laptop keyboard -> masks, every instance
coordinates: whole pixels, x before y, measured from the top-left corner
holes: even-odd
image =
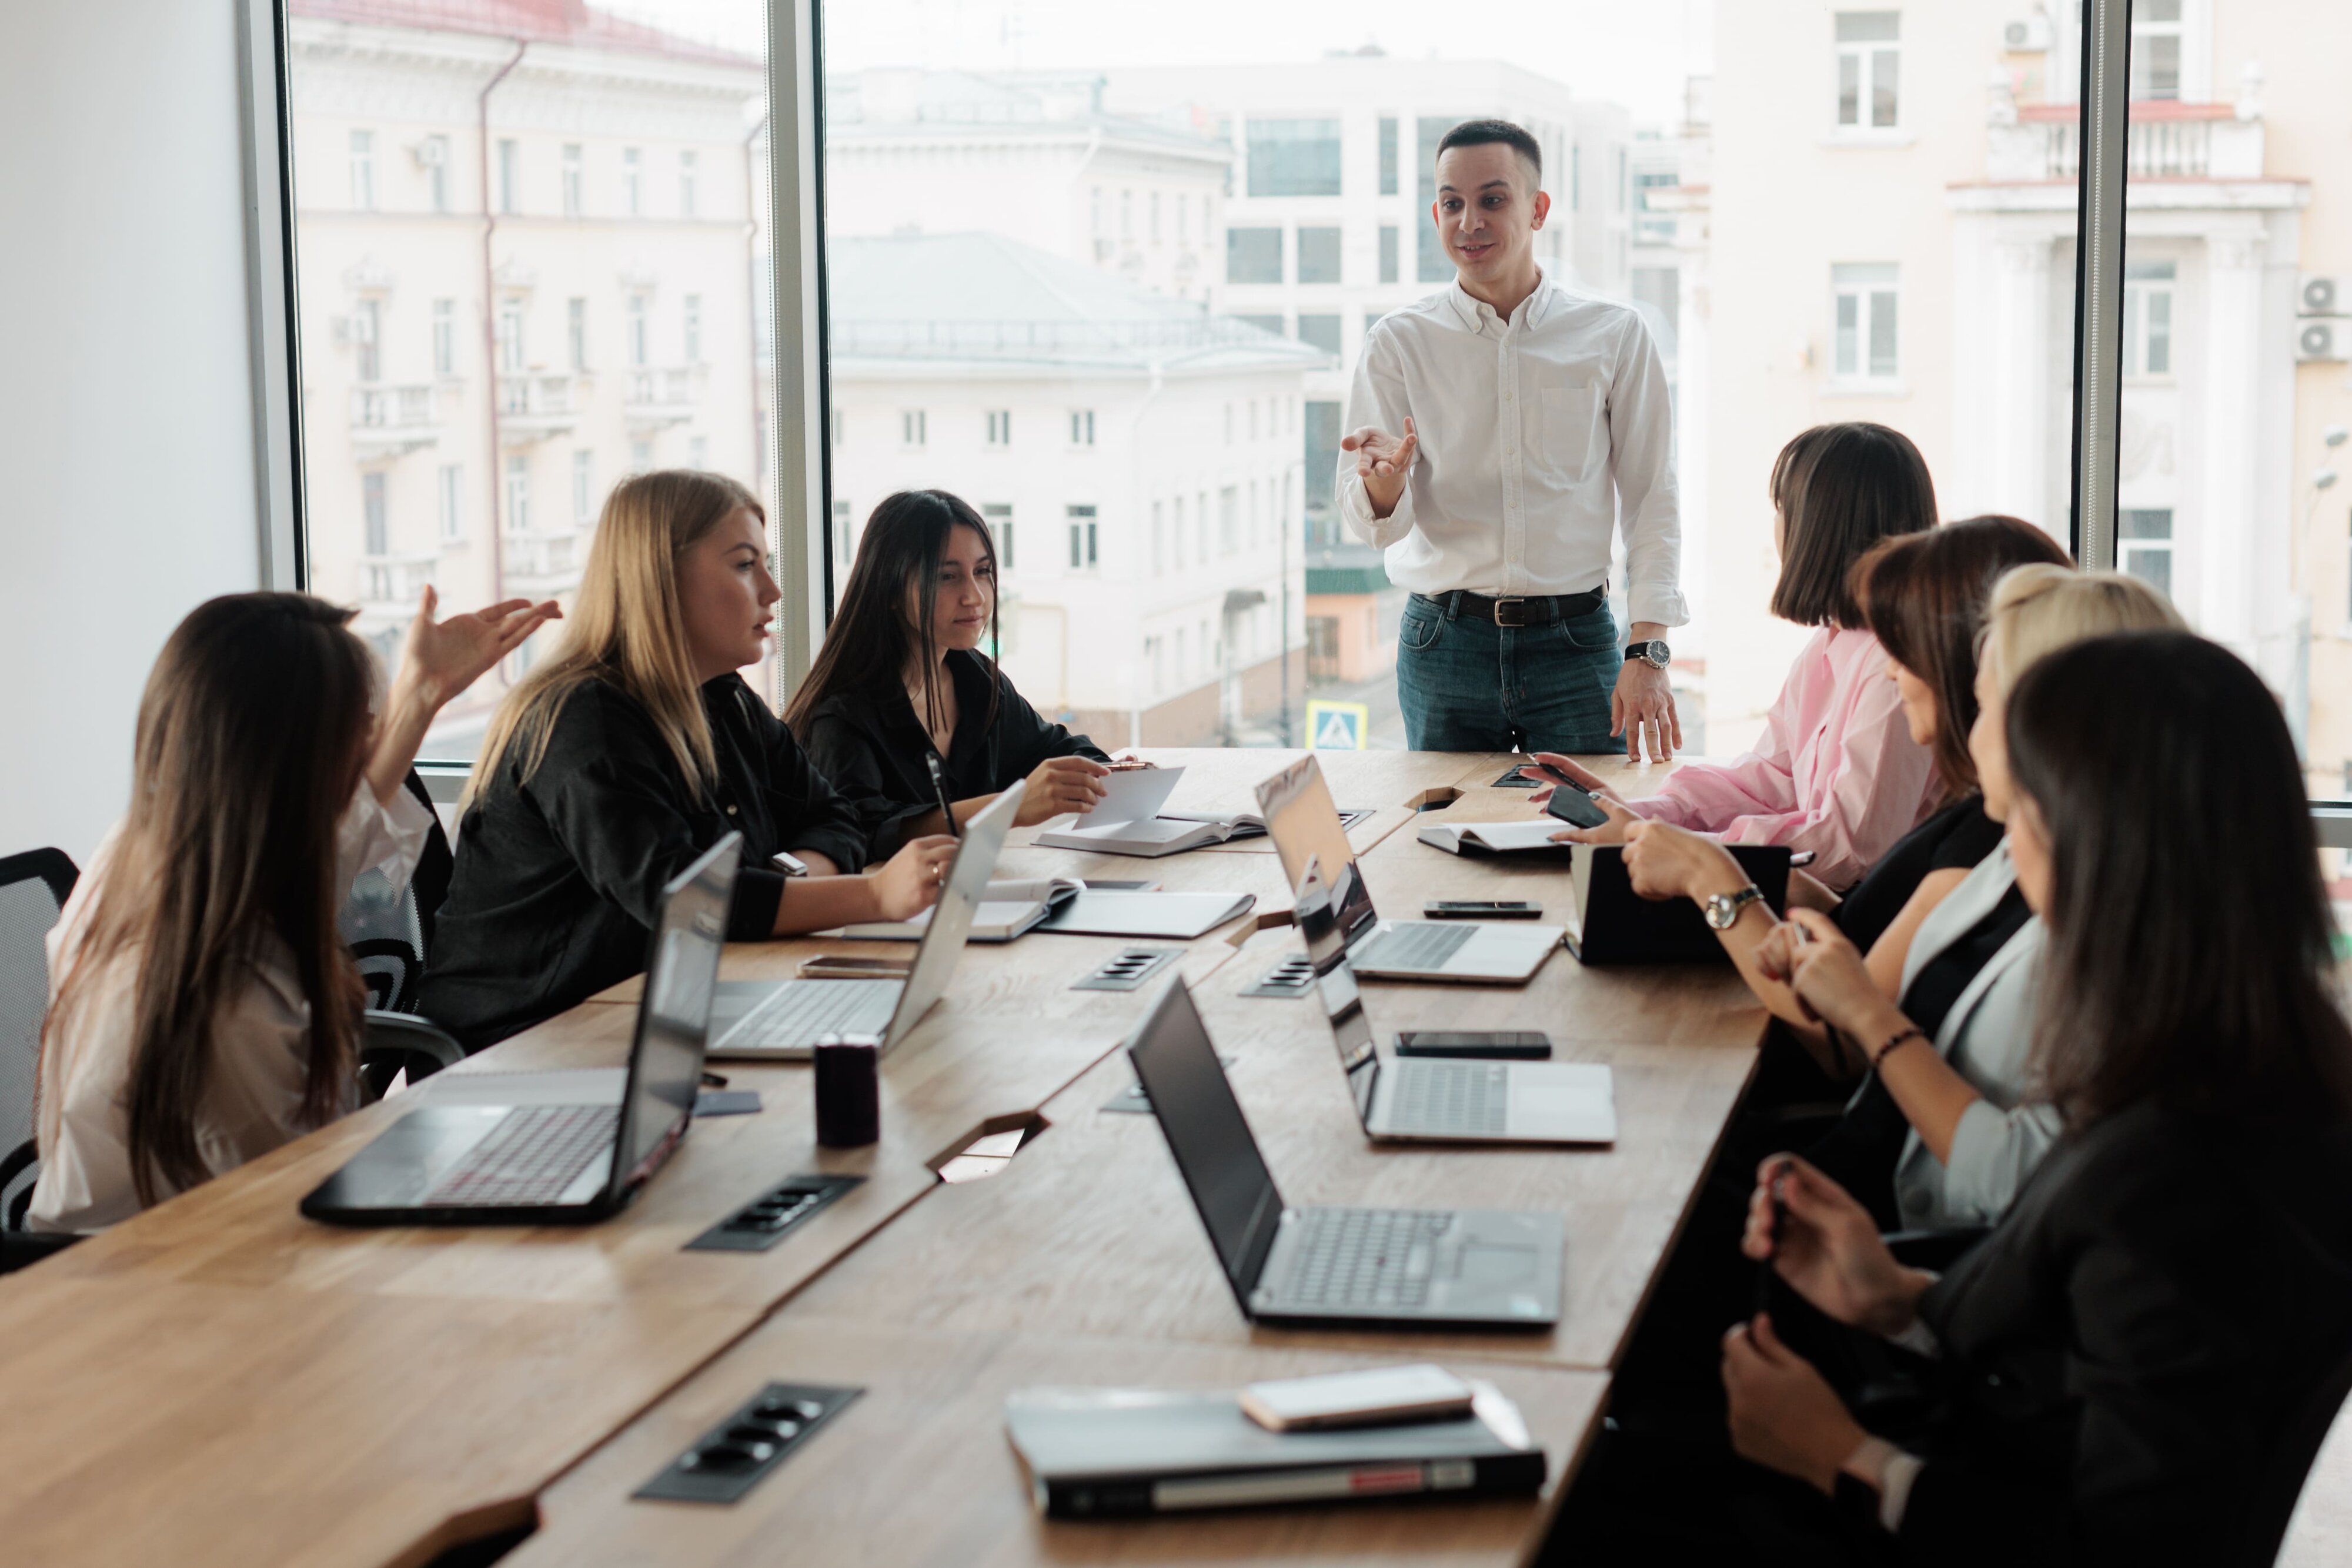
[[[722,1040],[726,1049],[785,1049],[812,1046],[826,1034],[877,1034],[887,1026],[903,986],[896,980],[811,980],[787,982],[752,1010]]]
[[[1439,1240],[1455,1218],[1450,1213],[1346,1208],[1320,1208],[1294,1211],[1303,1228],[1288,1281],[1278,1294],[1284,1305],[1413,1308],[1424,1304]]]
[[[1507,1130],[1509,1070],[1506,1063],[1481,1061],[1447,1061],[1409,1058],[1391,1060],[1386,1068],[1397,1075],[1388,1113],[1392,1132],[1434,1136],[1480,1135],[1500,1137]]]
[[[1435,970],[1477,934],[1475,926],[1431,923],[1412,923],[1391,927],[1375,936],[1366,948],[1351,958],[1358,969]]]
[[[425,1197],[427,1206],[474,1207],[529,1207],[553,1204],[596,1156],[609,1155],[617,1129],[618,1105],[522,1106],[509,1111]]]

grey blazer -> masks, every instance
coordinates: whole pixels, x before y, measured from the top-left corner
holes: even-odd
[[[2037,1002],[2044,929],[2038,917],[2030,919],[1981,968],[1954,1002],[1933,1042],[1952,1068],[1983,1098],[1968,1107],[1955,1132],[1948,1164],[1936,1160],[1915,1130],[1908,1134],[1895,1168],[1895,1207],[1906,1227],[1933,1228],[1996,1224],[2057,1136],[2061,1125],[2054,1106],[2024,1101],[2027,1058]],[[1901,984],[1906,994],[1921,968],[1992,912],[2015,882],[2006,840],[1923,920],[1906,956]]]

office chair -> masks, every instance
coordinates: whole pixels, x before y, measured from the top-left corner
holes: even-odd
[[[2277,1561],[2286,1533],[2320,1450],[2352,1393],[2352,1354],[2348,1354],[2325,1376],[2315,1384],[2281,1441],[2276,1463],[2257,1485],[2245,1552],[2241,1560],[2246,1568],[2268,1568]]]
[[[453,1037],[423,1019],[411,1014],[372,1009],[365,1013],[365,1034],[358,1062],[362,1104],[378,1102],[404,1070],[412,1084],[465,1059],[465,1050]]]
[[[79,878],[78,868],[61,850],[47,848],[0,858],[0,1146],[8,1150],[0,1159],[0,1274],[11,1271],[70,1243],[72,1237],[31,1236],[22,1228],[37,1172],[32,1112],[39,1033],[47,1005],[48,982],[46,940]]]
[[[395,887],[376,870],[368,870],[356,881],[337,921],[368,988],[371,1009],[412,1014],[417,1012],[419,992],[437,913],[446,896],[454,867],[453,852],[436,813],[415,872],[405,885]],[[412,768],[404,783],[407,791],[431,812],[433,803],[419,774]]]

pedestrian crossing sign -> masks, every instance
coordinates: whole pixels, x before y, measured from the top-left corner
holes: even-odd
[[[1310,746],[1314,749],[1365,749],[1368,744],[1369,707],[1364,703],[1311,700],[1307,703],[1307,725]]]

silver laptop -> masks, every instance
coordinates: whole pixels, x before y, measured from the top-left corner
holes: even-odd
[[[1357,1112],[1367,1135],[1378,1141],[1608,1145],[1616,1139],[1612,1074],[1607,1065],[1395,1057],[1382,1061],[1318,863],[1312,860],[1297,894],[1297,915]]]
[[[714,1008],[709,1056],[742,1059],[794,1060],[809,1058],[820,1039],[878,1039],[882,1055],[895,1049],[941,998],[950,983],[1024,790],[1025,781],[1017,782],[964,825],[961,847],[921,936],[906,979],[797,979],[782,982],[722,983]]]
[[[1557,1322],[1560,1310],[1565,1225],[1559,1212],[1294,1207],[1285,1206],[1181,977],[1171,979],[1128,1047],[1130,1060],[1244,1316],[1258,1322],[1370,1322],[1407,1327],[1454,1324],[1538,1328]]]
[[[1514,922],[1391,921],[1379,919],[1315,757],[1310,754],[1256,786],[1256,799],[1281,859],[1287,882],[1296,889],[1312,859],[1319,860],[1352,967],[1360,976],[1391,979],[1522,983],[1531,977],[1567,935],[1565,926]]]

